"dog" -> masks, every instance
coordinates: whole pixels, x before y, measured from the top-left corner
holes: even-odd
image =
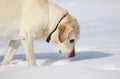
[[[34,53],[34,48],[33,46],[34,40],[44,41],[45,40],[54,44],[62,55],[66,57],[74,57],[75,55],[75,44],[79,36],[80,29],[79,25],[77,21],[69,12],[62,8],[52,2],[45,0],[0,0],[0,36],[9,40],[10,40],[9,47],[8,45],[7,51],[1,65],[5,65],[9,64],[17,50],[22,44],[25,51],[26,59],[28,62],[28,66],[33,67],[33,66],[37,66]]]

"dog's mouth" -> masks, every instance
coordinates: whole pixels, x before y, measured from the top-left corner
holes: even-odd
[[[59,49],[59,53],[61,54],[62,53]]]
[[[73,50],[70,54],[69,56],[65,56],[65,57],[70,58],[75,56],[75,50],[73,48]],[[62,54],[62,53],[59,49],[59,53]]]

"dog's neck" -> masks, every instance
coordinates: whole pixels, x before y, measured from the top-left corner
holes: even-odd
[[[61,18],[58,22],[56,26],[53,30],[49,35],[47,39],[46,38],[46,42],[48,42],[49,43],[51,39],[51,35],[56,31],[60,23],[68,14],[67,12],[65,15],[61,17]]]
[[[51,32],[56,26],[61,18],[67,13],[69,13],[67,11],[61,8],[53,3],[50,2],[49,5],[49,24],[48,22],[49,26],[49,32]]]
[[[62,19],[69,13],[65,10],[61,8],[53,3],[50,2],[49,5],[49,21],[48,25],[49,29],[48,33],[49,33],[48,37],[46,39],[48,40],[46,40],[48,43],[52,34],[57,28]]]

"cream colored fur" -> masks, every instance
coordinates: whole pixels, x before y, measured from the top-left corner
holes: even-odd
[[[14,55],[21,44],[23,45],[25,51],[26,57],[26,58],[28,61],[29,66],[36,66],[36,63],[34,55],[33,42],[35,40],[46,40],[49,35],[53,30],[56,26],[58,22],[64,14],[68,13],[67,11],[61,8],[55,4],[46,0],[0,0],[0,36],[9,40],[10,40],[10,43],[5,56],[4,59],[1,64],[4,65],[8,64],[11,60]],[[67,45],[62,46],[63,48],[60,48],[61,45],[59,44],[64,44],[63,42],[66,40],[74,39],[76,40],[79,35],[79,27],[77,22],[69,13],[61,22],[59,26],[53,35],[52,34],[51,40],[57,47],[57,48],[65,53],[62,54],[68,53],[64,56],[69,56],[73,49],[74,44],[70,45],[70,49],[63,49]],[[62,29],[63,25],[68,27],[63,27],[65,28],[64,29],[63,33],[60,34],[60,29]],[[66,24],[68,25],[65,25]],[[66,31],[65,29],[66,28]]]

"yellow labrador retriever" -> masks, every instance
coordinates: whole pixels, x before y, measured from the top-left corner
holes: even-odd
[[[75,18],[72,16],[65,10],[53,3],[46,0],[0,0],[0,36],[10,40],[9,46],[7,50],[6,54],[1,64],[2,65],[4,65],[9,64],[14,55],[21,44],[23,45],[28,63],[29,66],[36,66],[36,63],[34,55],[34,49],[33,44],[34,40],[41,40],[39,41],[45,40],[48,42],[52,42],[58,49],[61,54],[66,57],[74,57],[75,55],[75,48],[74,50],[75,43],[79,35],[79,26]]]

